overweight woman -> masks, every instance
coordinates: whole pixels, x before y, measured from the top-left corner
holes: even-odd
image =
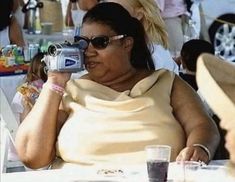
[[[145,164],[146,159],[144,149],[146,145],[163,144],[172,146],[171,160],[191,160],[208,162],[213,156],[220,139],[218,131],[214,123],[208,116],[198,96],[188,85],[172,72],[163,69],[155,71],[153,61],[146,40],[146,35],[142,24],[120,5],[115,3],[101,3],[89,10],[84,16],[80,38],[76,37],[77,42],[82,41],[87,43],[85,50],[85,67],[89,73],[78,79],[72,80],[69,73],[49,72],[47,80],[35,105],[19,127],[16,138],[17,151],[22,161],[30,168],[38,168],[51,165],[55,168],[61,168],[67,164],[84,165],[114,165]]]

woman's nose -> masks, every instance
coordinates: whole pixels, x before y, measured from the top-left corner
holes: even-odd
[[[94,48],[90,43],[85,51],[85,56],[88,57],[92,57],[97,55],[97,52],[95,48],[94,50]]]

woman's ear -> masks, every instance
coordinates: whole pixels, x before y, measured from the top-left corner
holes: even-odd
[[[129,51],[131,51],[133,47],[134,43],[134,41],[133,37],[128,36],[126,37],[125,38],[123,44],[124,42],[124,48],[128,50]]]

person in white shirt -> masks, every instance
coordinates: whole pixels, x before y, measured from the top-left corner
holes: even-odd
[[[108,2],[115,2],[120,4],[127,9],[132,16],[135,17],[141,21],[144,26],[146,32],[148,36],[149,46],[150,49],[152,53],[152,55],[154,62],[155,68],[156,70],[164,68],[174,72],[178,74],[178,66],[174,60],[173,60],[171,55],[168,49],[169,45],[168,41],[168,37],[164,22],[161,17],[159,8],[154,0],[108,0]]]
[[[176,54],[180,52],[181,49],[184,42],[184,36],[183,38],[184,32],[183,34],[184,28],[184,24],[186,16],[188,13],[186,4],[184,0],[155,0],[157,3],[160,9],[161,13],[161,15],[166,25],[166,28],[169,36],[170,50],[171,52]]]
[[[72,14],[77,14],[72,11],[76,9],[74,8],[75,6],[80,14],[79,15],[83,16],[87,10],[91,9],[94,6],[98,3],[99,3],[99,0],[70,0],[68,4],[65,18],[65,22],[66,26],[71,26],[69,27],[73,26],[72,27],[74,26],[76,22],[73,21],[76,20],[72,17],[77,16]]]
[[[11,44],[15,44],[19,46],[24,46],[25,44],[23,37],[22,31],[16,19],[12,14],[13,10],[13,0],[3,0],[1,1],[0,12],[0,47],[4,47],[7,45]]]

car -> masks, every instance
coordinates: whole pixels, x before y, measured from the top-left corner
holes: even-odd
[[[224,59],[228,61],[233,62],[235,63],[235,0],[201,0],[202,14],[203,19],[204,17],[206,29],[204,30],[208,30],[209,37],[210,41],[214,46],[215,50],[215,54],[218,55]]]

